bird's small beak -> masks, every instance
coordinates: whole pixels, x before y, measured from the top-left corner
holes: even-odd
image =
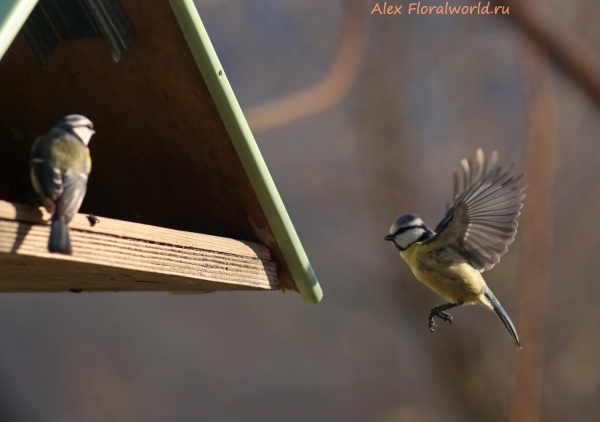
[[[393,234],[389,234],[384,237],[384,240],[388,241],[392,241],[394,240],[394,236]]]

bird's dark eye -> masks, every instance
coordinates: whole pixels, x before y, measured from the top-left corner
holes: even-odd
[[[404,227],[397,230],[396,235],[403,233],[411,229],[418,227],[419,226],[407,226],[409,227]]]
[[[93,129],[93,125],[90,123],[91,124],[87,124],[86,127],[89,129]]]

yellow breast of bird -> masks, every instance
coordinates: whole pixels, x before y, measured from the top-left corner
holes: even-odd
[[[480,273],[465,260],[460,253],[449,247],[435,247],[435,245],[417,243],[412,245],[405,251],[399,253],[407,263],[418,280],[422,282],[447,300],[452,303],[477,303],[485,283]]]

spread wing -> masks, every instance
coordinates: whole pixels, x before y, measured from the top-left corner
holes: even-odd
[[[493,152],[489,160],[485,160],[482,150],[478,148],[475,160],[462,160],[463,177],[461,182],[456,171],[454,173],[454,201],[443,219],[436,228],[436,234],[426,241],[426,243],[436,242],[442,246],[450,246],[461,252],[470,263],[481,272],[491,269],[497,263],[513,241],[517,230],[517,218],[522,207],[523,191],[526,187],[521,184],[523,175],[511,176],[512,166],[505,171],[497,164],[498,158],[497,152]]]

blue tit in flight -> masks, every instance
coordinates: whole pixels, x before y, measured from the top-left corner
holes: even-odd
[[[88,147],[89,141],[95,132],[91,121],[86,117],[79,115],[70,115],[59,121],[46,135],[38,138],[33,145],[31,153],[31,177],[34,188],[40,196],[42,205],[52,214],[50,235],[48,247],[49,251],[65,254],[72,254],[70,241],[68,224],[78,211],[86,194],[88,177],[91,170],[91,159]]]
[[[429,328],[433,333],[435,324],[434,316],[451,323],[453,318],[445,310],[468,304],[479,304],[488,309],[494,311],[507,329],[519,349],[521,344],[513,323],[483,279],[481,272],[491,269],[500,259],[514,239],[517,229],[517,218],[522,207],[523,193],[522,174],[516,177],[512,176],[512,166],[504,172],[498,164],[498,154],[494,151],[489,160],[485,159],[482,150],[478,149],[474,160],[462,160],[462,180],[454,170],[454,191],[453,202],[442,220],[432,232],[416,214],[404,214],[393,223],[385,240],[392,242],[411,269],[417,279],[446,299],[448,303],[433,307],[428,318]]]

